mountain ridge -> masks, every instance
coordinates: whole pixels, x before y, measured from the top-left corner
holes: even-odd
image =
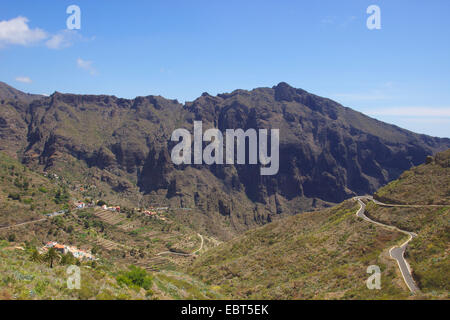
[[[30,102],[33,100],[45,97],[44,95],[26,93],[15,88],[11,86],[4,82],[0,81],[0,96],[2,99],[21,100],[28,102]]]
[[[241,232],[251,227],[269,222],[281,216],[332,205],[358,194],[371,194],[381,186],[396,178],[404,171],[425,161],[426,156],[450,147],[450,139],[420,135],[371,118],[331,100],[292,87],[284,82],[270,88],[257,88],[250,91],[240,89],[214,96],[205,93],[193,101],[182,104],[177,101],[153,95],[128,99],[105,95],[83,95],[55,93],[29,102],[18,100],[0,101],[0,149],[20,159],[29,166],[61,173],[76,181],[88,181],[112,197],[119,191],[123,199],[144,204],[156,203],[176,207],[198,208],[199,213],[192,217],[202,230],[227,238],[236,232]],[[280,172],[274,177],[260,177],[258,165],[194,166],[175,166],[170,160],[171,134],[175,128],[185,128],[191,131],[194,121],[202,121],[204,129],[214,127],[219,129],[280,128]]]

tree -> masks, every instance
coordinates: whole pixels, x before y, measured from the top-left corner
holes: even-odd
[[[31,261],[36,262],[41,262],[43,257],[41,255],[36,248],[33,248],[31,252],[30,259]]]
[[[92,254],[95,254],[99,252],[99,247],[96,245],[94,245],[91,250]]]
[[[53,261],[59,257],[58,253],[57,252],[54,248],[50,248],[46,254],[45,255],[45,260],[49,262],[50,264],[50,268],[53,268]]]
[[[65,210],[67,215],[69,213],[71,212],[71,208],[68,203],[66,203],[62,206],[62,210]]]
[[[60,263],[64,265],[72,265],[76,263],[76,259],[71,252],[66,253],[68,254],[62,255],[62,257]]]
[[[56,204],[60,204],[65,202],[69,200],[70,196],[68,192],[66,187],[61,188],[57,190],[56,195],[55,193],[54,201]]]

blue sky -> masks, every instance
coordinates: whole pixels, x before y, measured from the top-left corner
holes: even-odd
[[[0,5],[0,80],[26,92],[50,94],[55,91],[76,93],[109,94],[129,98],[141,95],[157,94],[183,102],[193,100],[204,92],[214,94],[231,91],[238,88],[247,89],[264,86],[272,86],[282,81],[317,94],[331,98],[345,105],[390,123],[421,133],[445,137],[450,137],[450,6],[449,0],[420,1],[416,0],[379,1],[375,0],[267,1],[232,0],[222,1],[174,1],[40,0],[1,0]],[[81,30],[66,31],[67,7],[74,4],[81,8]],[[374,4],[381,8],[381,30],[370,30],[366,27],[367,7]]]

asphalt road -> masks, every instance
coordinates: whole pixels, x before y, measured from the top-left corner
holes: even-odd
[[[373,220],[369,218],[365,215],[365,209],[366,205],[362,201],[361,199],[366,199],[374,202],[379,205],[386,206],[398,206],[394,205],[385,204],[375,200],[370,196],[354,197],[360,205],[360,209],[357,211],[356,215],[364,220],[369,222],[394,231],[398,231],[409,236],[408,240],[399,247],[398,246],[392,247],[389,251],[390,256],[397,261],[400,270],[405,283],[411,292],[415,294],[420,291],[415,282],[412,276],[411,269],[407,261],[405,260],[404,255],[408,244],[417,234],[400,229],[396,227],[380,223]]]
[[[358,196],[354,198],[360,205],[360,209],[356,212],[356,216],[363,219],[368,222],[394,231],[398,231],[409,236],[408,240],[400,246],[392,247],[389,251],[391,257],[396,260],[404,280],[410,291],[414,294],[420,291],[415,282],[412,276],[411,269],[407,261],[405,260],[404,255],[408,244],[417,234],[400,229],[394,226],[386,225],[368,218],[365,214],[365,209],[366,205],[361,200],[364,199],[372,201],[378,205],[390,207],[425,207],[425,205],[403,205],[385,204],[376,200],[371,196]],[[186,253],[181,253],[166,251],[158,253],[157,255],[167,254],[171,254],[183,256],[192,256],[194,255],[203,248],[204,240],[202,235],[198,234],[201,239],[201,244],[200,248],[193,252],[188,254]],[[30,221],[10,226],[0,228],[0,230],[3,230],[21,226],[47,220],[51,217]],[[440,205],[426,205],[431,207],[436,206],[442,206]]]

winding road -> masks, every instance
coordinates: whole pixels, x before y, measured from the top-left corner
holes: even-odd
[[[0,228],[0,230],[4,230],[11,229],[17,227],[26,225],[43,221],[47,220],[47,218],[43,218],[38,220],[33,220],[26,222],[21,223],[9,226],[3,227]]]
[[[373,220],[365,215],[365,210],[366,204],[362,201],[363,199],[374,202],[375,204],[388,207],[439,207],[444,205],[408,205],[386,204],[376,200],[371,196],[357,196],[352,199],[359,203],[360,207],[356,213],[356,216],[368,222],[390,230],[395,231],[408,235],[408,240],[401,245],[392,247],[389,251],[391,257],[396,260],[405,283],[409,289],[414,294],[420,292],[420,290],[413,279],[410,266],[403,256],[405,252],[408,244],[413,238],[417,236],[415,233],[403,230],[391,225],[387,225]],[[204,239],[202,235],[198,234],[201,240],[200,248],[191,253],[181,253],[169,251],[166,251],[155,254],[157,255],[170,254],[182,256],[193,256],[198,252],[203,249]],[[1,227],[0,230],[3,230],[25,225],[44,221],[49,219],[52,217],[49,217],[37,220],[34,220],[5,227]]]
[[[35,220],[31,220],[26,222],[20,223],[13,225],[2,227],[1,226],[0,231],[3,230],[11,229],[17,227],[35,223],[45,221],[53,218],[57,216],[65,214],[67,212],[58,211],[60,212],[54,212],[46,216],[46,218],[43,218]]]
[[[408,240],[404,242],[401,246],[395,246],[390,249],[389,253],[392,258],[396,260],[402,275],[404,281],[407,286],[414,295],[420,291],[414,280],[412,276],[411,269],[407,261],[405,260],[404,255],[406,248],[408,244],[417,234],[400,229],[396,227],[380,223],[373,220],[369,218],[365,215],[365,208],[366,206],[362,199],[372,201],[378,205],[391,207],[398,206],[411,207],[407,205],[393,205],[385,204],[373,199],[373,197],[369,196],[359,196],[354,198],[360,205],[360,209],[357,211],[356,216],[376,225],[389,229],[393,231],[397,231],[402,233],[408,235]],[[414,205],[410,205],[416,207],[421,207]]]

